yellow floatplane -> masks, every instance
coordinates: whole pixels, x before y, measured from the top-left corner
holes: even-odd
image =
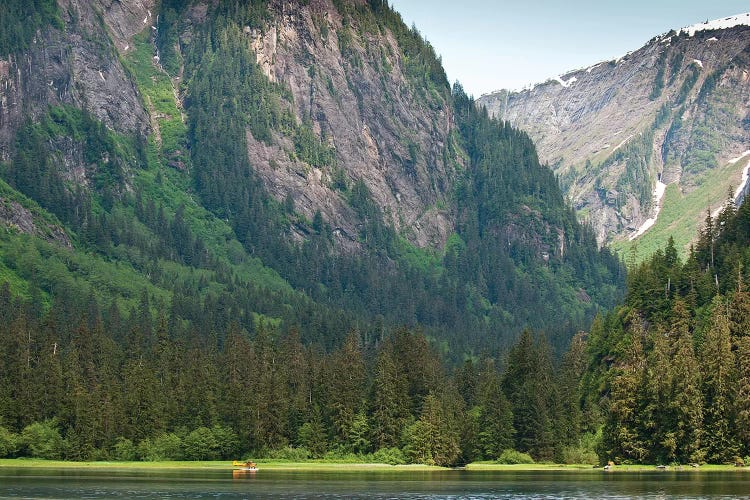
[[[235,471],[250,472],[254,472],[258,470],[257,464],[249,460],[244,462],[233,460],[233,465]]]

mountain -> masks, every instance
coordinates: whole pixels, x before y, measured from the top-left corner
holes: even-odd
[[[600,310],[612,307],[622,295],[626,271],[608,249],[599,249],[590,227],[579,225],[551,170],[540,164],[530,136],[480,111],[458,84],[450,88],[438,56],[415,28],[409,29],[385,1],[179,0],[4,0],[0,22],[0,457],[88,460],[225,459],[242,455],[295,460],[333,456],[364,462],[456,464],[472,460],[529,457],[504,451],[511,447],[547,461],[576,445],[580,432],[576,378],[582,370],[582,344],[557,367],[554,358]]]
[[[743,170],[748,164],[750,112],[747,96],[750,91],[747,69],[750,52],[750,13],[703,23],[656,36],[641,48],[615,60],[601,62],[520,91],[501,91],[480,97],[477,101],[493,115],[523,130],[536,142],[541,160],[554,170],[564,191],[580,215],[594,226],[599,243],[614,242],[622,249],[630,239],[637,239],[639,253],[647,256],[673,235],[679,250],[683,253],[705,217],[707,208],[718,209],[726,201],[730,187],[737,188],[744,183]]]
[[[7,3],[0,42],[0,218],[6,230],[0,236],[0,280],[9,282],[9,292],[44,313],[51,308],[68,317],[101,315],[166,317],[174,335],[214,336],[234,323],[252,333],[263,323],[283,331],[298,328],[303,340],[329,349],[340,344],[350,330],[359,329],[365,342],[374,343],[399,324],[418,327],[456,359],[474,351],[506,348],[525,326],[546,331],[559,349],[601,308],[614,304],[622,291],[623,267],[606,249],[599,250],[589,229],[578,224],[550,170],[540,164],[533,144],[526,134],[482,114],[458,85],[451,89],[434,49],[384,1],[190,1],[20,0]]]

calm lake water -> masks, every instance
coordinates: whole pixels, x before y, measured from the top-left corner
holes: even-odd
[[[230,499],[255,498],[283,499],[328,498],[355,499],[359,498],[392,499],[479,499],[502,498],[566,499],[687,498],[700,499],[729,498],[750,498],[750,471],[696,473],[690,471],[631,473],[624,472],[610,473],[599,471],[565,472],[450,471],[428,472],[303,472],[261,471],[234,475],[232,471],[110,471],[74,469],[26,469],[3,468],[0,472],[0,498],[31,498],[45,499],[76,498],[200,499],[207,498]]]

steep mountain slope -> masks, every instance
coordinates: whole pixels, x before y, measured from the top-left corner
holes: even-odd
[[[661,231],[660,244],[664,243],[667,232],[674,234],[680,248],[688,243],[709,206],[716,208],[724,202],[730,185],[738,188],[750,143],[750,80],[747,75],[750,53],[750,13],[735,17],[701,24],[655,37],[643,47],[616,60],[599,63],[518,92],[503,91],[481,97],[478,102],[495,115],[528,132],[537,143],[542,161],[549,163],[560,179],[564,190],[577,209],[595,228],[600,242],[637,237],[643,233],[663,205],[664,211],[652,233]],[[664,202],[659,204],[665,185],[669,186]]]
[[[295,208],[311,220],[317,209],[333,227],[336,235],[352,238],[358,233],[341,184],[362,180],[369,190],[373,200],[387,215],[394,227],[419,246],[442,246],[453,228],[447,212],[438,207],[445,206],[450,193],[446,192],[455,177],[456,160],[447,152],[452,117],[444,73],[439,69],[434,85],[412,85],[408,78],[411,62],[402,54],[394,31],[380,31],[373,17],[338,12],[325,2],[311,2],[308,9],[292,9],[288,6],[274,7],[274,18],[265,29],[248,32],[257,62],[272,82],[282,82],[289,87],[297,121],[309,124],[315,136],[336,153],[332,161],[310,161],[288,155],[290,145],[267,145],[252,135],[248,136],[249,157],[271,193],[280,199],[289,194],[295,198]]]
[[[37,26],[30,26],[27,33],[15,33],[0,55],[0,85],[3,89],[0,104],[0,158],[8,160],[15,132],[23,120],[29,118],[36,119],[45,113],[50,105],[69,104],[85,108],[106,125],[119,132],[145,134],[148,128],[148,119],[135,86],[115,56],[115,47],[107,33],[116,31],[124,38],[145,27],[141,15],[149,17],[148,7],[139,2],[133,2],[133,13],[125,12],[126,7],[120,2],[94,2],[71,0],[57,6],[50,0],[38,0],[17,8],[22,2],[10,2],[5,6],[8,10],[3,19],[8,28],[16,24],[23,25],[29,17],[37,17],[43,28],[36,31]],[[13,45],[19,45],[25,49],[19,53],[13,50]],[[124,23],[128,28],[114,27]],[[109,24],[104,25],[100,13]]]
[[[168,319],[170,336],[214,339],[220,346],[230,323],[253,332],[262,324],[300,332],[303,340],[329,348],[339,345],[348,331],[357,327],[366,342],[377,342],[393,325],[417,324],[458,358],[468,351],[506,347],[525,326],[547,330],[559,349],[597,310],[616,301],[624,277],[620,263],[605,250],[597,250],[592,233],[578,225],[549,170],[540,165],[529,137],[480,113],[459,86],[451,90],[433,49],[384,2],[197,1],[36,1],[33,28],[3,46],[0,124],[2,221],[10,230],[0,235],[1,277],[10,284],[10,291],[44,309],[52,304],[74,317],[102,308],[119,319],[121,307],[130,321],[148,322],[154,312]],[[11,2],[9,12],[21,19],[28,13],[22,1]]]

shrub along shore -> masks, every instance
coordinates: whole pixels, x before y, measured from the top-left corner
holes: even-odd
[[[153,462],[131,461],[127,462],[113,461],[99,461],[79,462],[21,458],[19,459],[0,459],[0,469],[5,468],[97,469],[168,470],[234,470],[231,461],[159,461]],[[737,467],[726,464],[722,465],[710,464],[693,467],[689,465],[673,465],[662,468],[656,465],[617,465],[606,469],[586,464],[563,464],[545,463],[523,464],[500,464],[492,462],[476,462],[457,469],[473,471],[522,472],[526,471],[583,472],[601,473],[610,472],[648,472],[652,471],[701,472],[733,471],[742,472],[750,472],[749,467]],[[433,466],[418,464],[392,465],[380,463],[349,463],[343,462],[315,461],[293,462],[266,460],[256,460],[259,471],[342,472],[377,472],[381,471],[394,472],[414,472],[455,470],[447,467]]]

